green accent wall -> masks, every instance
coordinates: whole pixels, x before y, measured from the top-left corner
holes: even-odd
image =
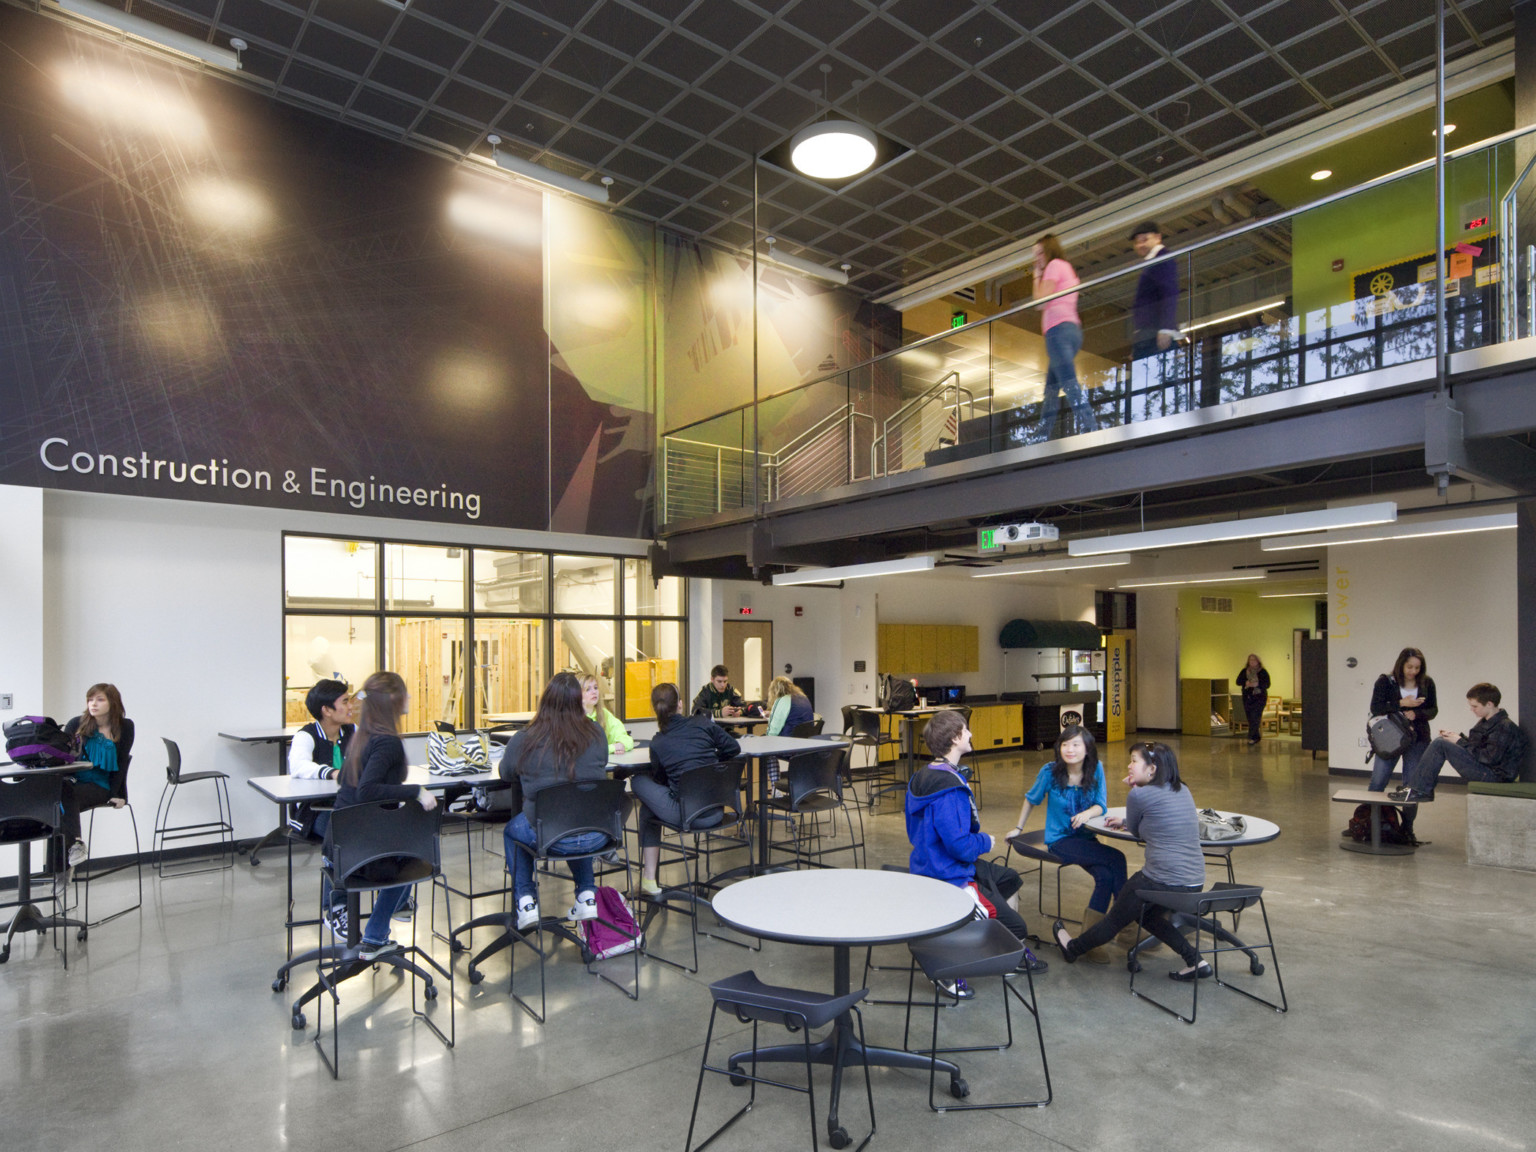
[[[1264,599],[1249,591],[1215,592],[1186,589],[1179,593],[1179,678],[1235,678],[1250,652],[1257,652],[1271,676],[1272,694],[1289,697],[1292,693],[1292,633],[1295,628],[1315,629],[1315,600],[1307,597]],[[1231,597],[1234,609],[1230,614],[1201,612],[1201,596]]]

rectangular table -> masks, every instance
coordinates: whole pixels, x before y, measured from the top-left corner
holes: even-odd
[[[277,747],[279,775],[287,776],[287,747],[299,729],[294,728],[238,729],[218,733],[219,737],[243,744],[275,743]],[[249,851],[249,862],[253,867],[259,864],[258,854],[266,847],[289,839],[288,809],[285,803],[280,809],[278,826],[263,836]]]

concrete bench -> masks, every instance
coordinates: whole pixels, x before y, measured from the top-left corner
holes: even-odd
[[[1509,783],[1469,782],[1467,788],[1467,818],[1466,854],[1468,863],[1536,872],[1536,782],[1517,781]]]

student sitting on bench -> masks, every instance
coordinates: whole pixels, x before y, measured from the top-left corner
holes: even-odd
[[[1518,778],[1527,744],[1524,734],[1500,706],[1501,694],[1497,686],[1484,682],[1473,686],[1467,693],[1469,709],[1479,719],[1466,736],[1442,729],[1426,749],[1404,787],[1388,794],[1391,800],[1408,803],[1432,802],[1441,766],[1447,763],[1466,780],[1493,782],[1509,782]]]

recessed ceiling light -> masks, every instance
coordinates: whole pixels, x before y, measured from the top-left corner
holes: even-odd
[[[1454,132],[1457,126],[1453,123],[1445,123],[1445,134],[1448,136]],[[1431,129],[1431,136],[1437,135],[1434,129]]]
[[[844,179],[866,171],[874,162],[877,155],[877,141],[874,133],[864,126],[845,120],[828,120],[810,126],[796,133],[790,143],[791,162],[797,171],[816,179]]]
[[[1316,181],[1326,180],[1332,176],[1332,170],[1324,168],[1316,171],[1311,174],[1311,180]]]

